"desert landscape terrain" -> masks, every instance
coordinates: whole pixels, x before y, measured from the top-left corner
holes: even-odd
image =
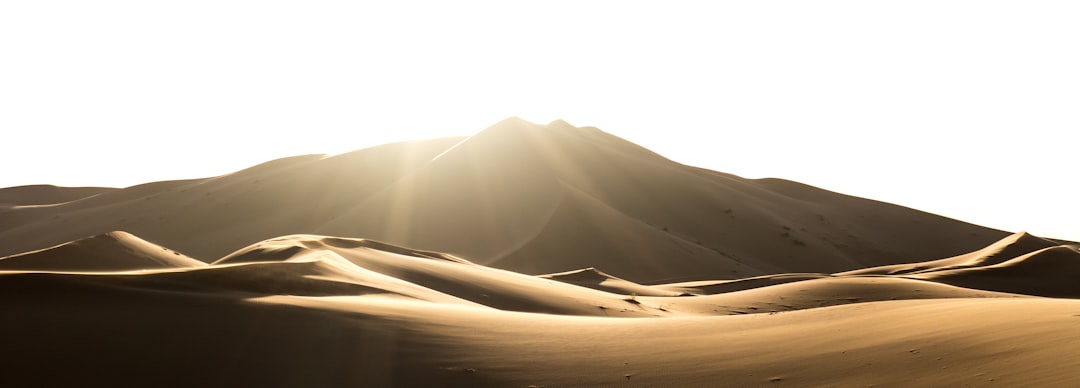
[[[996,230],[888,203],[850,196],[783,179],[754,179],[683,165],[595,128],[558,121],[542,125],[511,117],[471,136],[394,143],[343,154],[292,156],[213,178],[154,182],[126,188],[27,186],[0,189],[0,308],[4,310],[0,386],[532,387],[845,386],[1080,386],[1080,244],[1018,231]]]

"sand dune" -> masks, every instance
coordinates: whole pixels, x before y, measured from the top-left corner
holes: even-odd
[[[203,262],[193,259],[182,254],[146,241],[138,237],[122,231],[115,231],[101,235],[85,238],[44,249],[0,258],[0,270],[88,271],[118,271],[163,268],[186,268],[206,266]]]
[[[291,235],[260,242],[227,255],[211,266],[107,273],[47,272],[0,272],[0,303],[15,319],[0,322],[0,332],[20,334],[6,337],[0,384],[7,385],[306,386],[663,386],[749,386],[771,384],[846,386],[887,385],[1071,385],[1080,381],[1072,353],[1080,348],[1080,336],[1072,336],[1080,301],[1008,294],[887,275],[816,276],[795,274],[735,291],[710,290],[708,294],[641,295],[674,289],[694,289],[694,284],[643,286],[592,269],[537,277],[490,268],[452,256],[368,240],[310,235]],[[1070,265],[1075,249],[1048,248],[984,268],[1012,268],[1011,279],[1037,288],[1045,274],[1024,267],[1047,260]],[[102,247],[102,253],[120,254],[116,244]],[[62,364],[64,373],[41,373]]]
[[[1080,386],[1079,360],[1080,285],[1080,245],[1018,233],[1005,233],[893,205],[843,195],[780,179],[755,180],[684,166],[594,128],[579,128],[560,121],[543,126],[511,118],[470,137],[392,144],[334,156],[312,155],[283,158],[217,178],[155,182],[122,189],[29,187],[0,189],[0,273],[0,338],[0,386],[519,387],[610,386]]]
[[[1076,286],[1076,279],[1080,279],[1080,251],[1077,245],[1060,245],[1056,242],[1021,232],[1007,237],[987,247],[970,253],[933,261],[877,267],[839,273],[838,276],[850,276],[880,274],[889,275],[901,275],[906,277],[929,280],[966,287],[1030,295],[1073,298],[1080,297],[1080,290]]]
[[[21,253],[115,230],[126,230],[208,262],[248,245],[277,236],[306,233],[373,239],[426,250],[451,253],[478,263],[529,274],[546,274],[599,266],[615,276],[635,282],[665,282],[730,279],[789,272],[835,272],[952,256],[984,247],[1008,234],[894,205],[848,196],[780,179],[753,180],[679,164],[592,127],[576,127],[561,121],[541,126],[512,117],[472,136],[390,144],[334,156],[312,155],[285,158],[215,178],[149,183],[48,206],[13,206],[0,216],[0,256]]]
[[[953,257],[938,260],[908,264],[901,264],[877,267],[845,272],[839,275],[878,274],[886,274],[890,275],[923,273],[962,268],[968,268],[998,264],[1038,250],[1059,245],[1055,242],[1032,235],[1025,232],[1019,232],[1004,238],[982,249]]]
[[[1034,295],[1054,297],[1080,298],[1080,289],[1077,285],[1080,274],[1080,250],[1076,247],[1058,246],[1043,249],[997,264],[973,268],[953,269],[910,275],[914,277],[967,287],[977,287],[983,289]]]
[[[414,250],[369,240],[303,235],[283,237],[259,243],[223,258],[214,265],[227,264],[238,261],[250,262],[263,260],[290,261],[333,258],[338,262],[347,262],[349,266],[376,273],[427,289],[482,305],[503,310],[572,315],[617,316],[651,316],[660,313],[654,309],[646,309],[628,301],[626,296],[571,285],[555,281],[482,266],[448,255]]]

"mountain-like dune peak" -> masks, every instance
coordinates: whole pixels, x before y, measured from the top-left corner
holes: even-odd
[[[889,263],[906,256],[926,257],[929,250],[954,254],[983,245],[1004,234],[887,204],[840,195],[808,186],[774,180],[750,180],[681,165],[597,129],[557,121],[545,126],[511,118],[496,124],[450,148],[421,169],[316,231],[321,234],[370,237],[398,244],[459,254],[479,263],[533,274],[561,272],[589,266],[609,268],[613,275],[638,281],[738,278],[780,272],[826,271]],[[920,244],[899,243],[910,240]]]
[[[144,240],[127,232],[115,231],[81,239],[44,249],[0,258],[0,270],[71,271],[115,271],[172,268],[189,268],[206,266],[206,264],[169,249]]]
[[[1065,298],[1080,298],[1080,247],[1063,245],[1046,248],[993,265],[969,268],[962,268],[915,274],[912,277],[965,287],[1021,294]]]
[[[488,260],[505,255],[527,241],[542,227],[561,199],[561,185],[543,153],[560,149],[552,143],[553,137],[544,126],[513,118],[498,123],[454,145],[422,167],[408,174],[371,196],[360,201],[349,211],[339,214],[314,231],[319,234],[370,238],[394,244],[453,253]]]
[[[1011,260],[1019,256],[1059,245],[1055,242],[1032,235],[1026,232],[1019,232],[1008,236],[986,247],[973,252],[938,260],[923,262],[875,267],[841,273],[837,275],[866,275],[877,274],[892,275],[926,273],[930,272],[992,265]]]

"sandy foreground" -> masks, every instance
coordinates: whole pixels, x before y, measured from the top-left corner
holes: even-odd
[[[194,264],[180,255],[127,233],[115,232],[0,260],[0,303],[5,313],[0,386],[521,386],[1063,386],[1079,384],[1080,300],[1037,296],[1069,289],[1079,292],[1080,250],[1020,233],[983,250],[943,260],[843,274],[791,274],[732,280],[643,285],[593,269],[535,277],[479,265],[452,255],[406,248],[370,240],[307,235],[286,236],[253,244],[208,265]],[[110,271],[49,270],[66,265],[56,255],[63,252],[70,267],[81,264],[80,247],[112,259]],[[1072,276],[1046,280],[1026,268],[1040,259],[1059,264],[1055,270]],[[1011,272],[1010,282],[1001,283],[1001,271]],[[43,264],[36,270],[26,268],[39,258]]]

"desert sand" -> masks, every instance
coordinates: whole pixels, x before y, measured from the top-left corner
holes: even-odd
[[[593,386],[1072,386],[1080,384],[1080,299],[1080,244],[990,229],[886,203],[857,198],[779,179],[754,180],[681,165],[599,130],[557,122],[545,126],[510,118],[471,137],[391,144],[335,156],[315,155],[285,158],[221,177],[152,183],[121,189],[30,186],[0,190],[0,308],[4,310],[0,386],[267,386],[271,387],[378,386],[538,387]]]

